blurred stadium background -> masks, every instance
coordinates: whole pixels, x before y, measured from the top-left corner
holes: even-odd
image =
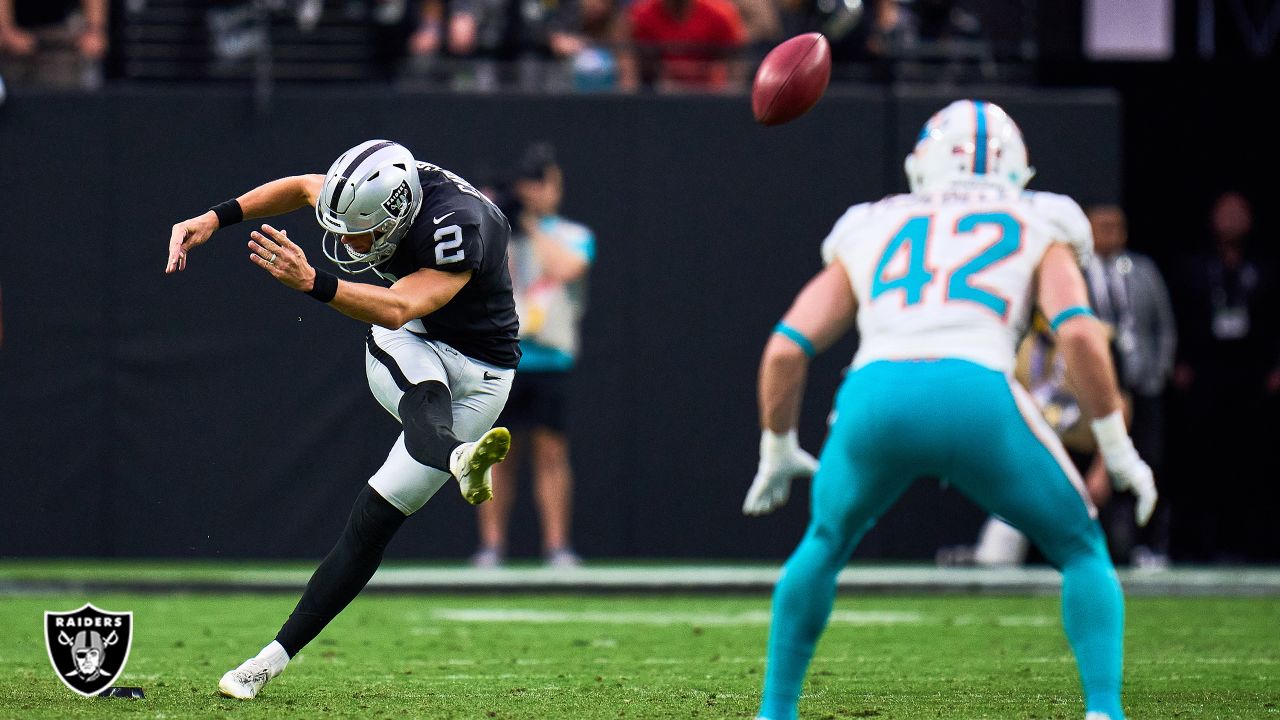
[[[1280,83],[1280,3],[1275,0],[739,0],[740,37],[711,47],[661,45],[638,30],[626,0],[113,0],[107,2],[0,0],[0,79],[0,592],[47,609],[190,601],[193,613],[224,592],[264,594],[272,609],[242,620],[267,638],[344,523],[352,497],[383,458],[397,427],[367,394],[359,324],[279,288],[247,264],[236,232],[217,234],[181,276],[164,276],[161,262],[171,224],[275,176],[323,171],[340,151],[372,136],[399,140],[422,158],[489,185],[505,183],[529,142],[553,142],[566,176],[565,214],[594,228],[599,244],[572,398],[574,540],[586,566],[559,572],[535,567],[538,527],[526,480],[514,517],[511,570],[466,570],[476,544],[475,514],[454,492],[441,492],[397,536],[373,588],[398,594],[502,591],[485,605],[539,591],[572,606],[580,593],[680,595],[707,590],[737,592],[767,611],[767,590],[808,517],[804,491],[774,517],[747,520],[738,510],[756,461],[755,371],[761,344],[797,288],[819,266],[818,243],[847,205],[906,189],[900,163],[929,114],[959,96],[998,101],[1022,125],[1037,173],[1031,187],[1070,194],[1084,205],[1120,204],[1129,216],[1130,248],[1151,256],[1166,276],[1183,336],[1193,337],[1197,257],[1210,249],[1210,212],[1222,192],[1239,192],[1254,205],[1249,248],[1262,288],[1248,342],[1227,360],[1180,354],[1179,362],[1254,383],[1229,398],[1201,382],[1166,390],[1167,452],[1158,481],[1171,510],[1167,569],[1121,568],[1129,591],[1150,598],[1253,596],[1259,625],[1240,633],[1273,633],[1280,616],[1280,442],[1280,297],[1274,286],[1280,218],[1272,201],[1280,159],[1270,107]],[[920,481],[861,543],[841,598],[936,593],[1052,594],[1056,581],[1043,565],[997,571],[935,567],[940,549],[974,542],[985,517],[954,490]],[[779,40],[802,31],[824,31],[837,59],[829,92],[810,114],[779,129],[753,124],[747,94],[754,65]],[[803,445],[819,447],[831,398],[857,341],[851,336],[814,364],[801,431]],[[1212,717],[1259,717],[1276,712],[1276,646],[1255,651],[1257,687],[1223,698]],[[44,659],[37,618],[5,617],[17,654],[0,652],[0,664],[59,694]],[[300,212],[280,221],[320,265],[315,220]],[[251,648],[237,645],[191,676],[193,692],[210,693],[219,669]],[[39,708],[8,692],[0,697],[6,716],[71,716],[65,707]],[[37,24],[41,59],[21,55],[23,22]],[[751,702],[721,710],[698,694],[704,716],[744,716]],[[672,72],[672,52],[700,56],[693,73]]]

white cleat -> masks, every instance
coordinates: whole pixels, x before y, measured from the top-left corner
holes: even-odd
[[[455,451],[451,464],[451,472],[458,479],[463,497],[471,504],[477,505],[491,499],[493,495],[491,475],[491,467],[505,459],[510,447],[511,439],[509,431],[502,427],[496,427],[491,429],[473,443],[465,443]]]
[[[1112,720],[1110,715],[1100,712],[1090,712],[1086,714],[1085,720]]]
[[[582,559],[573,550],[566,548],[562,548],[551,552],[546,556],[545,563],[547,567],[559,569],[572,569],[582,567]]]
[[[239,667],[224,674],[220,680],[218,688],[220,694],[226,697],[242,700],[249,700],[255,698],[272,676],[267,663],[256,658],[252,658],[242,663]]]

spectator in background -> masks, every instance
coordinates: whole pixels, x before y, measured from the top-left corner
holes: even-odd
[[[444,4],[443,0],[422,0],[419,5],[416,26],[409,38],[408,50],[410,55],[422,57],[435,55],[440,49],[443,39],[443,32]]]
[[[829,41],[836,72],[855,63],[869,65],[875,75],[888,78],[889,64],[895,49],[904,45],[908,34],[914,32],[914,16],[903,8],[896,0],[868,0],[862,3],[847,3],[842,0],[780,0],[783,13],[782,18],[783,35],[790,36],[810,32],[821,32]]]
[[[1140,455],[1149,463],[1158,478],[1163,476],[1165,436],[1164,391],[1173,369],[1177,332],[1169,293],[1158,268],[1149,257],[1127,250],[1127,221],[1124,211],[1117,205],[1096,205],[1087,210],[1095,241],[1095,254],[1085,271],[1092,304],[1100,319],[1112,327],[1112,348],[1121,389],[1128,398],[1131,411],[1130,434]],[[1104,506],[1102,521],[1115,562],[1154,570],[1169,566],[1169,499],[1161,498],[1149,525],[1139,529],[1133,521],[1133,497],[1120,495]],[[1099,487],[1105,491],[1110,483],[1102,483]]]
[[[421,0],[418,11],[417,26],[409,38],[408,49],[411,61],[419,74],[443,69],[433,62],[437,57],[464,58],[475,56],[486,49],[493,50],[502,31],[493,29],[503,17],[503,3],[480,0],[459,0],[446,4],[446,0]],[[457,68],[449,66],[443,68],[448,84],[455,86],[466,83],[473,83],[481,89],[489,89],[498,82],[492,67],[482,69],[483,79],[468,78]],[[482,26],[490,28],[484,35],[488,42],[481,43]]]
[[[443,53],[447,58],[469,58],[469,63],[449,63],[445,68],[449,84],[455,89],[491,91],[512,80],[505,71],[527,50],[521,43],[521,9],[526,3],[497,0],[423,0],[420,7],[419,26],[410,38],[409,45],[410,54],[421,60]],[[531,7],[542,7],[534,3]]]
[[[950,40],[981,40],[983,36],[983,28],[980,18],[960,0],[916,0],[911,5],[911,12],[914,16],[915,35],[919,40],[927,42],[942,42]]]
[[[980,17],[958,0],[917,0],[910,2],[895,0],[867,0],[857,3],[840,0],[780,0],[784,11],[783,26],[786,35],[817,31],[828,37],[837,73],[852,66],[869,69],[869,77],[883,81],[895,78],[898,60],[975,60],[984,55],[986,33]],[[925,78],[940,79],[934,71],[925,70]]]
[[[559,7],[549,27],[548,43],[553,56],[565,62],[573,89],[580,91],[592,91],[612,89],[618,85],[618,63],[615,42],[620,27],[616,0],[566,0]]]
[[[593,35],[607,35],[613,8],[613,0],[568,0],[536,0],[513,2],[504,0],[422,0],[419,11],[418,27],[409,38],[409,52],[422,73],[433,56],[441,54],[454,58],[469,58],[471,62],[454,64],[445,70],[451,84],[458,89],[494,90],[508,85],[527,90],[568,90],[572,77],[558,60],[575,61],[590,45]],[[600,74],[609,79],[617,76],[611,65],[602,68],[605,59],[597,53],[583,61],[594,61],[592,82],[600,84]]]
[[[521,360],[511,393],[499,422],[512,431],[512,447],[505,463],[494,467],[494,484],[502,489],[479,510],[480,547],[471,560],[476,567],[497,567],[503,563],[507,552],[507,526],[516,495],[516,482],[522,460],[529,458],[534,481],[534,493],[541,521],[544,559],[552,567],[572,567],[581,564],[570,543],[572,476],[568,430],[568,395],[580,339],[578,326],[585,308],[586,276],[596,251],[592,230],[557,214],[563,194],[563,173],[549,144],[538,143],[528,147],[520,163],[513,205],[507,204],[516,226],[509,254],[520,329]]]
[[[1249,517],[1260,505],[1274,479],[1263,466],[1261,448],[1275,446],[1275,427],[1268,422],[1266,405],[1280,394],[1280,329],[1273,267],[1253,255],[1249,244],[1253,231],[1253,214],[1248,200],[1238,192],[1226,192],[1217,198],[1211,212],[1210,247],[1185,262],[1177,297],[1180,343],[1173,381],[1183,404],[1180,426],[1184,434],[1175,446],[1186,453],[1178,468],[1190,473],[1182,478],[1177,521],[1191,557],[1199,561],[1233,562],[1250,554]]]
[[[742,19],[746,35],[746,41],[749,46],[765,52],[770,49],[773,43],[781,38],[782,30],[778,3],[773,0],[733,0]]]
[[[633,46],[620,59],[622,86],[631,90],[641,85],[670,91],[691,90],[726,90],[740,87],[745,77],[745,65],[738,54],[747,41],[747,31],[737,7],[729,0],[635,0],[629,11],[622,32]]]
[[[108,0],[0,0],[0,73],[13,87],[36,86],[64,89],[93,89],[101,85],[101,62],[108,50]]]

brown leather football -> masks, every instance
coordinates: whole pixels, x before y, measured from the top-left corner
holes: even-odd
[[[831,70],[831,55],[829,43],[820,33],[813,32],[795,36],[777,45],[764,58],[755,75],[752,93],[752,109],[756,121],[768,126],[786,123],[808,112],[822,96],[829,82]]]

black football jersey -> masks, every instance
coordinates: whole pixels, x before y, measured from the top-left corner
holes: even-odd
[[[419,161],[418,168],[423,194],[421,207],[415,220],[391,257],[374,270],[379,276],[391,282],[424,268],[448,272],[474,271],[472,277],[448,303],[405,328],[424,338],[446,343],[469,357],[504,368],[515,368],[520,358],[518,326],[507,254],[511,226],[498,208],[462,178],[435,165]]]

